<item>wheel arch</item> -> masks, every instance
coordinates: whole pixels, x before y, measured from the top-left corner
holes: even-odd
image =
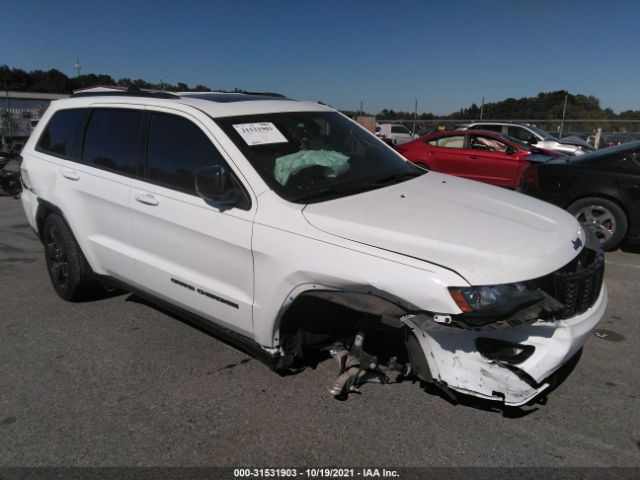
[[[591,192],[589,193],[581,193],[578,195],[572,196],[563,206],[564,210],[568,210],[569,206],[578,201],[587,198],[594,197],[598,197],[603,198],[612,202],[616,204],[624,213],[629,221],[629,212],[625,205],[618,197],[614,195],[609,193],[597,192]]]
[[[368,321],[373,321],[375,316],[382,322],[399,328],[403,325],[398,318],[416,310],[409,305],[386,292],[373,290],[371,285],[364,286],[351,286],[347,289],[340,288],[319,284],[302,284],[294,288],[287,296],[283,302],[273,323],[273,344],[282,347],[286,336],[299,328],[304,328],[304,323],[310,321],[306,315],[298,315],[305,310],[303,305],[310,302],[314,307],[312,316],[322,316],[325,312],[328,318],[338,309],[346,309],[363,317],[369,317]]]
[[[36,224],[38,235],[41,241],[43,240],[43,229],[44,223],[46,219],[49,215],[53,213],[58,214],[69,227],[71,233],[76,241],[75,235],[70,227],[66,217],[63,212],[59,207],[48,201],[41,198],[37,198],[38,205],[36,215]]]

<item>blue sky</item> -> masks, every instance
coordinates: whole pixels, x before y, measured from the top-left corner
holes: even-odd
[[[234,1],[71,1],[0,0],[0,63],[27,70],[56,68],[71,76],[78,57],[84,73],[101,73],[158,82],[201,84],[214,88],[281,92],[293,98],[320,100],[342,109],[357,109],[362,99],[366,111],[375,113],[384,108],[412,111],[416,97],[421,111],[447,114],[485,98],[487,102],[535,95],[541,91],[565,90],[599,97],[603,106],[615,110],[640,109],[640,0],[582,1],[539,0],[467,1],[321,1],[238,0]]]

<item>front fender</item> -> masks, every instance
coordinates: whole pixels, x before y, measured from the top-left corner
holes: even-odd
[[[279,346],[279,323],[286,311],[300,294],[315,291],[337,292],[371,296],[370,300],[353,296],[347,299],[341,296],[351,309],[357,304],[361,308],[377,311],[396,304],[398,316],[407,311],[429,311],[456,314],[461,312],[446,290],[448,285],[466,285],[465,281],[453,272],[422,261],[374,248],[355,244],[346,240],[329,237],[325,239],[298,234],[256,223],[254,227],[253,242],[255,281],[253,319],[255,341],[268,348]]]

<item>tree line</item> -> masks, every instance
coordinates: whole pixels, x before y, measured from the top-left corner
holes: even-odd
[[[417,120],[427,121],[437,119],[448,119],[452,121],[485,119],[518,120],[530,119],[556,121],[561,118],[564,107],[565,95],[567,99],[565,119],[630,120],[637,126],[640,119],[640,110],[629,110],[616,114],[609,108],[602,108],[598,97],[570,93],[563,91],[539,93],[536,97],[510,98],[495,102],[489,102],[479,106],[475,103],[468,107],[446,116],[437,116],[431,113],[424,112],[417,115]],[[200,84],[192,87],[182,81],[175,84],[162,82],[154,83],[141,79],[122,78],[117,80],[106,74],[86,74],[70,77],[56,69],[27,71],[0,64],[0,87],[5,90],[31,92],[71,94],[74,90],[100,85],[128,87],[132,86],[147,89],[171,91],[211,91],[210,87]],[[379,120],[409,121],[414,118],[414,112],[397,111],[385,108],[375,116]],[[244,92],[241,88],[233,92]]]
[[[209,87],[200,84],[192,87],[182,81],[175,84],[161,82],[157,83],[148,82],[142,79],[123,78],[116,80],[108,74],[84,74],[73,77],[69,77],[59,70],[51,69],[46,71],[40,70],[27,71],[15,68],[10,68],[6,65],[0,65],[0,86],[3,90],[29,92],[70,94],[75,90],[99,85],[127,87],[136,87],[145,89],[175,91],[212,91]]]
[[[640,120],[640,110],[626,110],[616,115],[611,108],[602,108],[598,97],[579,94],[572,94],[561,90],[552,92],[540,93],[534,97],[526,97],[518,99],[510,98],[500,101],[486,103],[480,106],[474,103],[469,107],[461,109],[449,115],[435,117],[432,113],[422,113],[417,116],[417,120],[427,120],[447,118],[454,120],[477,120],[481,117],[485,120],[497,119],[504,120],[520,120],[531,119],[555,121],[562,118],[564,103],[566,94],[567,100],[565,119],[599,119]],[[413,112],[396,111],[387,109],[383,109],[376,117],[380,119],[391,120],[411,120],[414,116]]]

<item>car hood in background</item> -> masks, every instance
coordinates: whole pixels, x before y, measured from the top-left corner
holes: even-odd
[[[525,160],[534,163],[546,163],[554,159],[559,158],[557,155],[551,155],[540,153],[533,153],[525,157]]]
[[[421,177],[391,186],[351,196],[305,206],[302,213],[309,223],[322,231],[353,241],[416,258],[454,270],[473,285],[508,283],[536,278],[547,274],[565,265],[576,256],[579,245],[574,248],[574,241],[580,236],[581,244],[585,243],[584,231],[569,213],[547,203],[507,190],[455,177],[430,172]]]
[[[568,136],[562,138],[558,140],[559,143],[567,145],[574,145],[582,147],[587,150],[594,150],[594,147],[579,137],[575,136]]]

